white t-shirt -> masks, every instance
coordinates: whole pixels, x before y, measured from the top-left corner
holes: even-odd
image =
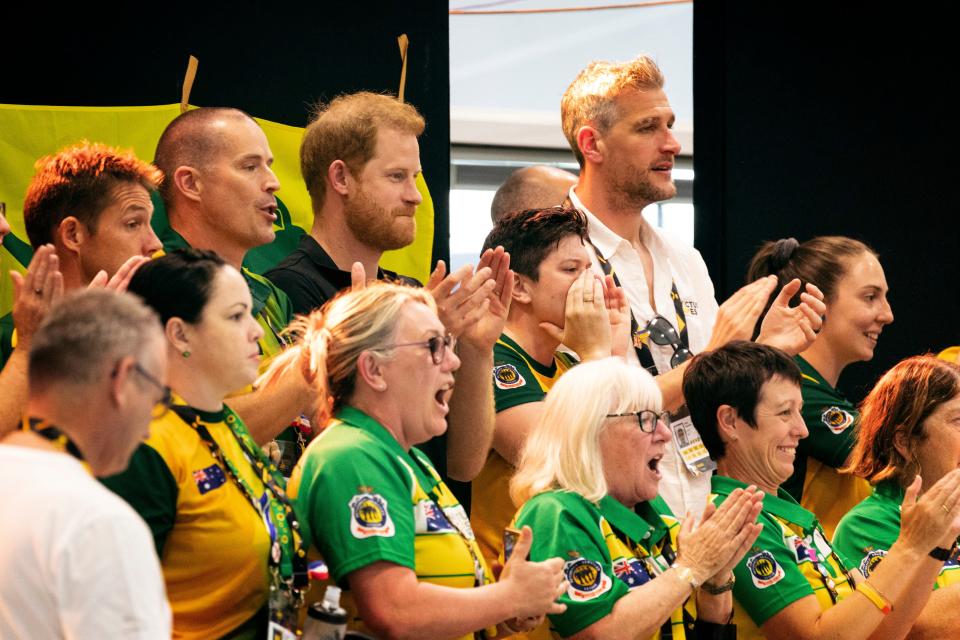
[[[123,501],[95,480],[79,461],[66,454],[0,444],[0,616],[0,638],[129,639],[170,639],[171,618],[160,567],[150,532],[142,519]]]
[[[590,241],[611,265],[625,294],[635,318],[642,329],[657,313],[677,328],[676,311],[671,295],[672,284],[676,285],[685,314],[690,351],[695,354],[704,350],[709,342],[719,307],[714,296],[714,288],[705,264],[700,253],[663,230],[650,226],[648,236],[644,239],[654,264],[653,284],[655,308],[651,307],[647,281],[640,256],[629,241],[621,237],[607,227],[585,207],[572,187],[569,194],[572,205],[587,216]],[[697,516],[703,512],[710,489],[710,473],[694,476],[688,471],[670,439],[659,467],[662,474],[659,492],[676,515],[682,516],[688,511]],[[669,345],[656,345],[650,342],[651,354],[659,372],[669,371],[674,349]],[[595,271],[602,273],[596,257],[592,255]],[[631,348],[629,357],[638,362],[635,351]]]

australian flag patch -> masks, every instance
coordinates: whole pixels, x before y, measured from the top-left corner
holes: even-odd
[[[222,468],[215,464],[204,469],[193,471],[192,475],[200,493],[202,495],[223,485],[226,481],[226,477]]]

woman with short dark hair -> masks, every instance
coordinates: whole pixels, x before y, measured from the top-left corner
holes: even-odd
[[[919,498],[919,477],[905,489],[899,533],[883,563],[867,578],[848,570],[845,562],[834,553],[814,514],[801,507],[780,485],[791,476],[798,443],[808,434],[801,412],[800,370],[785,353],[757,343],[733,342],[717,350],[698,355],[684,375],[684,391],[694,423],[719,469],[711,481],[715,504],[726,504],[736,490],[753,484],[765,492],[759,520],[764,529],[744,560],[734,569],[734,618],[739,638],[766,638],[786,640],[900,638],[908,632],[928,597],[939,566],[928,555],[931,549],[950,545],[960,531],[960,470],[954,468]]]
[[[306,588],[306,552],[281,474],[254,441],[239,417],[224,403],[228,395],[252,383],[257,376],[260,357],[258,341],[263,331],[253,315],[251,295],[242,274],[212,252],[185,248],[142,265],[131,280],[128,290],[144,299],[162,318],[169,356],[169,384],[175,394],[170,412],[151,423],[151,435],[135,454],[127,471],[104,482],[131,504],[149,524],[161,562],[173,614],[175,636],[190,639],[264,637],[271,623],[295,630],[302,589]]]

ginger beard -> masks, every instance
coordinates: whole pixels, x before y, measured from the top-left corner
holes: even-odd
[[[388,211],[368,195],[360,181],[359,188],[356,194],[348,198],[345,204],[346,223],[354,237],[366,245],[382,251],[400,249],[413,243],[416,233],[415,206],[400,206]]]

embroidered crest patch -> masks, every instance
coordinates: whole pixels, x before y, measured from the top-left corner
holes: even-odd
[[[354,496],[349,503],[349,508],[351,512],[350,529],[353,536],[360,539],[374,536],[391,537],[395,534],[395,528],[389,515],[387,502],[381,495],[370,493],[362,493]]]
[[[831,406],[823,411],[821,415],[821,419],[824,425],[828,427],[833,433],[837,434],[841,433],[853,424],[854,420],[854,416],[847,411],[835,406]]]
[[[603,571],[599,563],[582,557],[578,557],[567,562],[564,567],[564,573],[569,585],[567,591],[568,596],[575,601],[586,601],[596,598],[610,590],[612,583],[610,579]]]
[[[860,571],[865,577],[869,577],[872,572],[887,553],[887,551],[882,549],[876,549],[867,553],[862,560],[859,566]]]
[[[500,389],[507,390],[524,386],[526,382],[515,366],[510,364],[499,365],[494,367],[493,375],[496,386]]]
[[[762,551],[750,557],[747,559],[747,567],[754,585],[759,589],[763,589],[773,585],[780,581],[785,575],[783,570],[769,551]]]

